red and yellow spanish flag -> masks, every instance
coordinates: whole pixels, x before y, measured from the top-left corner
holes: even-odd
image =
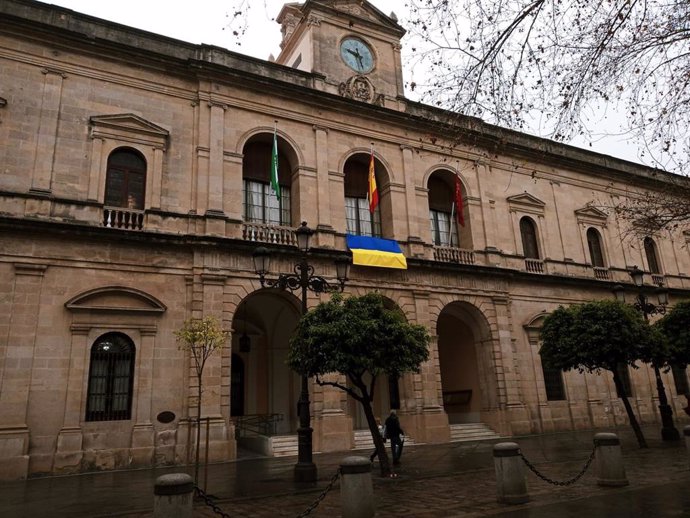
[[[464,205],[462,195],[461,183],[460,180],[459,175],[456,174],[455,179],[455,187],[454,200],[457,220],[460,225],[464,227],[465,226],[464,213]]]
[[[373,153],[372,149],[369,168],[368,183],[368,193],[369,209],[371,213],[374,213],[377,206],[379,202],[379,197],[377,188],[376,184],[375,173],[375,162]]]

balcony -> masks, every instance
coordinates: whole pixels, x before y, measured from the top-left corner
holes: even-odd
[[[545,270],[544,269],[544,261],[537,259],[525,258],[525,267],[527,272],[532,273],[543,274]]]
[[[658,286],[660,286],[664,285],[665,281],[665,276],[662,274],[657,274],[651,273],[652,283]]]
[[[296,246],[297,242],[295,232],[295,228],[270,225],[261,223],[244,223],[242,229],[242,239],[246,241],[284,245]]]
[[[609,272],[608,268],[598,267],[593,267],[594,275],[597,280],[604,280],[606,281],[611,280],[610,272]]]
[[[436,261],[450,263],[455,263],[471,265],[475,264],[475,256],[473,251],[454,247],[444,246],[434,246],[434,260]]]
[[[128,209],[112,207],[105,207],[103,214],[103,226],[110,228],[114,228],[130,230],[143,230],[144,211],[140,210]]]

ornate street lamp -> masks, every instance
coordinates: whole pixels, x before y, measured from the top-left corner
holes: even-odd
[[[644,279],[644,272],[634,265],[629,272],[629,274],[633,282],[638,289],[638,293],[635,302],[631,305],[643,314],[646,321],[648,321],[650,315],[659,314],[665,314],[668,302],[668,290],[661,285],[656,288],[655,292],[657,296],[658,304],[653,304],[645,294]],[[680,435],[673,422],[673,412],[671,407],[668,403],[660,371],[657,365],[652,364],[655,376],[657,389],[659,400],[659,408],[662,424],[662,439],[668,441],[680,439]],[[624,287],[618,283],[613,289],[616,299],[625,303],[625,296]]]
[[[301,290],[301,314],[305,315],[307,311],[307,294],[308,290],[318,293],[325,293],[342,292],[348,279],[350,258],[339,258],[335,262],[338,285],[333,285],[322,277],[315,275],[313,266],[308,263],[307,256],[310,246],[310,238],[315,232],[308,227],[306,222],[302,222],[301,226],[295,231],[298,248],[301,254],[300,260],[294,267],[294,273],[286,274],[278,274],[278,278],[272,279],[265,278],[269,274],[270,258],[270,251],[264,247],[259,247],[254,251],[253,256],[255,270],[259,277],[262,288],[274,288],[293,291]],[[310,423],[309,378],[304,374],[301,379],[301,391],[298,406],[299,419],[298,438],[298,461],[295,467],[294,474],[296,482],[315,482],[317,477],[316,465],[312,462],[312,430]]]

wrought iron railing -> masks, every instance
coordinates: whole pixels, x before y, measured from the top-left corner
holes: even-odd
[[[265,243],[288,245],[297,246],[295,228],[289,227],[277,226],[260,223],[243,223],[242,238],[246,241],[251,241]]]
[[[116,228],[132,230],[141,230],[143,227],[144,211],[138,210],[119,208],[105,207],[103,217],[103,226],[110,228]]]
[[[474,252],[470,250],[447,246],[434,246],[434,260],[441,262],[448,262],[472,265],[475,264],[475,257]]]
[[[235,433],[237,438],[249,435],[275,435],[277,430],[277,423],[283,421],[283,414],[274,413],[272,414],[254,414],[234,417],[235,425]]]

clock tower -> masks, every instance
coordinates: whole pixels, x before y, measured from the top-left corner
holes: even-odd
[[[390,16],[385,15],[366,0],[307,0],[303,3],[289,3],[284,6],[277,19],[282,28],[281,52],[275,62],[322,76],[323,80],[317,85],[326,91],[364,102],[393,108],[398,106],[398,98],[404,96],[400,50],[400,41],[405,32],[392,12]]]

